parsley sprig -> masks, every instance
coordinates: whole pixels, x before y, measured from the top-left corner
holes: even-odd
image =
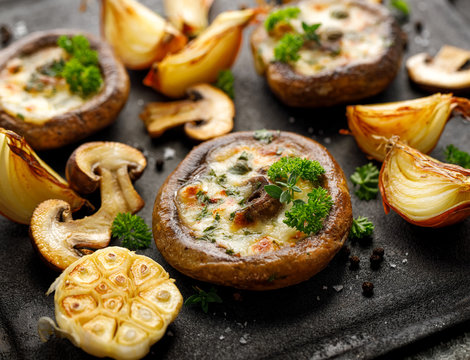
[[[376,198],[378,193],[379,171],[377,167],[373,163],[369,163],[361,167],[357,167],[355,172],[352,174],[350,178],[353,183],[359,187],[354,193],[362,200],[370,200]]]
[[[353,220],[352,226],[350,232],[350,237],[353,239],[358,239],[370,236],[374,230],[374,226],[372,222],[366,217],[359,216]]]
[[[149,247],[152,237],[152,233],[150,229],[143,219],[140,216],[129,213],[119,213],[115,218],[112,224],[112,236],[120,239],[123,246],[131,250],[144,249]]]
[[[216,289],[213,287],[207,292],[196,286],[193,286],[193,288],[197,293],[190,296],[184,303],[185,305],[200,304],[203,311],[207,314],[209,307],[209,303],[222,303],[223,301],[217,293]]]
[[[223,91],[233,100],[235,95],[234,90],[234,77],[232,71],[229,69],[225,70],[221,70],[218,74],[217,80],[216,81],[215,86]]]
[[[459,165],[465,168],[470,169],[470,154],[461,150],[452,144],[447,146],[445,150],[446,160],[449,163]]]
[[[308,199],[306,203],[300,199],[294,199],[294,194],[303,191],[296,185],[299,178],[312,182],[317,185],[318,177],[325,172],[324,168],[316,161],[294,157],[283,157],[278,161],[271,165],[268,171],[268,176],[275,184],[265,185],[264,190],[272,197],[278,199],[282,203],[287,204],[293,202],[291,209],[285,212],[286,219],[283,221],[287,225],[305,233],[310,234],[318,232],[323,227],[323,221],[328,214],[333,204],[332,199],[327,190],[321,187],[314,188],[311,192],[307,194]]]
[[[273,30],[276,25],[281,22],[284,22],[288,23],[290,19],[296,18],[300,13],[300,9],[297,7],[285,7],[287,8],[280,9],[271,13],[266,19],[264,23],[265,28],[268,32]]]
[[[76,35],[71,38],[62,34],[57,41],[57,45],[65,50],[70,57],[65,63],[60,73],[56,70],[61,70],[56,67],[55,72],[64,78],[69,86],[71,92],[85,98],[97,92],[100,88],[103,82],[101,72],[99,68],[98,55],[97,51],[91,49],[88,39],[82,35]]]

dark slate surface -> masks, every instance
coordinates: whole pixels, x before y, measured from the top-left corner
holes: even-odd
[[[407,223],[394,213],[385,216],[380,199],[365,203],[352,196],[354,215],[368,216],[377,226],[370,244],[349,243],[352,253],[361,257],[361,270],[352,271],[336,257],[324,271],[305,283],[285,289],[262,293],[242,292],[227,288],[217,288],[225,302],[213,306],[207,315],[197,308],[184,307],[164,338],[152,348],[148,358],[182,359],[205,358],[244,359],[250,358],[289,359],[334,359],[396,358],[469,328],[470,312],[470,284],[468,280],[470,259],[470,219],[449,228],[434,230],[420,228]],[[53,297],[43,295],[57,275],[42,264],[31,247],[26,226],[16,225],[0,217],[0,355],[6,359],[81,359],[90,357],[64,340],[54,340],[42,345],[36,331],[37,319],[41,316],[53,316]],[[344,107],[321,110],[299,110],[286,108],[274,98],[263,80],[255,74],[246,36],[240,55],[234,68],[237,112],[235,130],[249,130],[268,128],[294,131],[312,138],[327,146],[348,175],[367,161],[351,137],[339,135],[338,130],[346,127]],[[188,141],[181,130],[169,131],[162,139],[150,140],[138,116],[145,102],[159,99],[158,94],[140,84],[145,72],[132,72],[132,95],[116,123],[87,140],[115,140],[143,148],[149,160],[148,169],[135,186],[147,203],[141,214],[150,224],[153,202],[160,185],[194,144]],[[466,0],[456,1],[459,11],[444,0],[412,0],[412,19],[405,27],[409,35],[409,45],[406,56],[425,50],[433,54],[445,43],[466,47],[470,38],[470,27],[458,13],[469,9]],[[81,28],[98,34],[98,3],[92,1],[86,13],[78,13],[78,1],[41,0],[0,0],[0,21],[21,30],[22,21],[30,31],[60,27]],[[449,123],[432,155],[442,160],[445,146],[452,143],[469,152],[469,125],[458,117]],[[387,91],[367,101],[374,102],[408,99],[424,95],[411,87],[403,70]],[[175,280],[185,298],[192,294],[193,284],[209,289],[209,284],[199,283],[178,273],[167,264],[153,245],[142,253],[162,263]],[[39,153],[58,172],[63,172],[66,160],[76,146],[69,146],[64,149]],[[375,246],[385,247],[385,261],[377,272],[369,269],[368,257]],[[155,171],[155,161],[167,147],[176,150],[176,158],[166,161],[163,172]],[[231,1],[217,0],[211,12],[212,17],[223,10],[237,8]],[[375,294],[371,299],[361,296],[362,281],[372,281],[375,285]],[[418,36],[413,26],[415,19],[423,22],[425,30]],[[162,12],[161,2],[148,0],[143,2]],[[333,289],[334,284],[344,288],[338,292]],[[235,293],[241,294],[241,301],[234,300]],[[239,343],[242,336],[248,340],[246,344]]]

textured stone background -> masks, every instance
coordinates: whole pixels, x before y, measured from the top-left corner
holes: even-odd
[[[302,358],[321,359],[384,358],[395,359],[403,357],[467,359],[470,327],[470,284],[468,280],[470,257],[470,219],[446,229],[431,230],[411,226],[394,213],[385,216],[380,199],[364,203],[353,196],[353,214],[367,216],[377,225],[371,244],[349,244],[352,252],[362,259],[362,268],[354,273],[340,259],[334,259],[324,271],[305,283],[282,290],[261,293],[243,292],[217,287],[224,303],[213,306],[207,315],[196,307],[184,307],[164,338],[152,348],[149,358],[181,359],[202,358],[244,359],[253,358]],[[6,359],[81,359],[89,357],[65,340],[53,340],[45,344],[41,343],[36,331],[37,319],[41,316],[53,316],[53,298],[43,295],[57,275],[42,264],[30,245],[27,228],[0,218],[0,357]],[[348,176],[359,166],[368,162],[351,137],[339,135],[338,130],[346,127],[343,107],[320,110],[300,110],[286,108],[274,98],[263,80],[255,73],[246,35],[240,55],[234,67],[237,111],[235,130],[250,130],[268,128],[294,131],[310,137],[326,146],[336,158]],[[135,186],[147,203],[141,214],[150,224],[153,202],[160,185],[194,144],[187,140],[181,130],[171,130],[160,139],[150,140],[138,116],[144,103],[160,99],[155,92],[141,84],[145,72],[131,72],[132,90],[128,103],[115,124],[86,140],[115,140],[142,147],[149,159],[148,169]],[[410,22],[405,27],[409,36],[409,45],[405,58],[418,52],[427,51],[434,54],[442,44],[451,44],[468,48],[470,36],[470,1],[410,0],[412,11]],[[98,2],[91,2],[86,13],[78,12],[79,2],[70,0],[0,0],[0,21],[14,28],[18,36],[31,31],[61,27],[80,28],[98,34]],[[469,152],[469,125],[457,117],[449,123],[432,155],[442,160],[444,147],[452,143]],[[403,100],[425,95],[411,87],[403,68],[398,77],[385,92],[366,102]],[[208,290],[210,285],[197,282],[176,272],[164,261],[153,243],[151,248],[142,252],[163,264],[176,282],[185,298],[193,293],[193,284]],[[77,145],[39,154],[58,172],[63,172],[66,160]],[[384,246],[387,258],[379,271],[371,271],[368,265],[368,258],[374,246]],[[226,9],[233,9],[246,1],[216,0],[210,17]],[[155,159],[162,156],[167,147],[176,151],[175,159],[166,161],[163,172],[155,171]],[[361,283],[367,280],[375,282],[375,296],[369,299],[361,296]],[[142,1],[162,13],[161,1]],[[418,35],[413,25],[416,20],[423,21],[424,31]],[[242,301],[235,301],[234,293],[241,294]],[[333,289],[336,284],[344,288],[338,292]],[[443,340],[443,345],[433,347]]]

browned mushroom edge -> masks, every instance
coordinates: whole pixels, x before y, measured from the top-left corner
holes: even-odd
[[[324,227],[318,234],[305,238],[292,247],[285,247],[273,252],[248,256],[237,257],[226,254],[224,249],[217,248],[215,244],[195,240],[180,220],[175,199],[176,191],[200,172],[206,170],[206,160],[212,151],[223,146],[238,143],[258,143],[253,137],[254,132],[237,132],[201,144],[192,150],[167,179],[160,189],[155,202],[153,214],[153,231],[156,244],[159,250],[168,262],[179,271],[193,278],[217,284],[252,290],[264,290],[280,288],[305,281],[323,269],[340,249],[347,238],[352,221],[352,211],[349,193],[343,171],[328,151],[323,146],[308,138],[289,132],[281,132],[273,138],[273,146],[288,144],[295,147],[298,152],[320,162],[326,171],[322,185],[327,189],[334,202],[329,215],[324,222]]]
[[[104,81],[104,85],[100,92],[83,105],[66,113],[54,117],[40,125],[26,122],[9,114],[0,107],[0,126],[14,131],[23,136],[34,149],[39,150],[56,148],[80,140],[93,133],[111,124],[118,115],[128,98],[130,84],[127,73],[120,61],[116,59],[109,45],[99,40],[92,35],[80,30],[56,29],[33,33],[14,43],[0,52],[0,71],[4,68],[8,61],[16,57],[33,53],[44,47],[56,45],[58,37],[62,35],[72,36],[81,34],[87,37],[91,47],[98,52],[101,71]]]
[[[353,0],[350,2],[371,12],[377,16],[377,21],[385,24],[387,37],[390,45],[380,56],[369,60],[356,61],[346,66],[341,66],[329,71],[324,71],[312,76],[307,76],[295,72],[289,64],[275,61],[267,65],[265,74],[269,86],[275,95],[286,105],[296,107],[324,107],[353,102],[357,100],[369,97],[377,94],[384,90],[394,79],[400,68],[406,41],[406,36],[395,19],[383,5]],[[263,23],[253,31],[251,38],[251,45],[253,56],[257,55],[257,44],[268,36]]]

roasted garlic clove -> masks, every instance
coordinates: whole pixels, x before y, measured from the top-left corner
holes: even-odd
[[[29,224],[33,212],[37,205],[48,199],[61,199],[70,204],[71,211],[76,211],[88,202],[72,190],[67,182],[38,157],[34,151],[22,137],[11,131],[0,128],[0,213],[13,221],[24,224]]]
[[[407,221],[418,226],[429,227],[439,227],[451,225],[470,216],[470,170],[455,165],[442,163],[399,141],[391,140],[391,147],[384,160],[379,179],[379,186],[387,214],[390,207]]]
[[[468,99],[454,97],[450,94],[436,94],[431,96],[412,100],[381,104],[347,106],[348,126],[360,149],[370,157],[382,162],[386,154],[386,143],[393,136],[398,136],[404,142],[424,153],[429,153],[435,147],[446,124],[454,111],[470,118],[470,103]]]
[[[236,58],[241,42],[243,29],[256,14],[256,10],[252,9],[238,11],[228,11],[220,14],[206,30],[179,52],[166,57],[160,62],[155,63],[147,76],[144,80],[144,84],[152,87],[163,94],[173,98],[183,97],[186,91],[190,86],[201,83],[213,83],[221,70],[230,68]]]
[[[164,0],[165,13],[172,24],[186,35],[190,37],[195,37],[208,26],[208,16],[209,10],[214,0]]]
[[[162,60],[167,54],[175,52],[183,48],[187,41],[186,37],[171,24],[154,12],[138,2],[134,0],[102,0],[102,19],[101,28],[102,34],[106,41],[111,44],[115,53],[121,60],[128,69],[144,69],[150,67],[153,62]]]
[[[55,315],[58,326],[49,318],[40,318],[38,326],[41,339],[46,342],[52,334],[69,339],[74,345],[95,356],[129,360],[143,358],[153,344],[163,337],[168,326],[177,316],[181,308],[183,300],[180,292],[167,272],[157,263],[149,258],[119,247],[109,247],[83,257],[69,266],[51,286],[47,294],[54,292]]]

